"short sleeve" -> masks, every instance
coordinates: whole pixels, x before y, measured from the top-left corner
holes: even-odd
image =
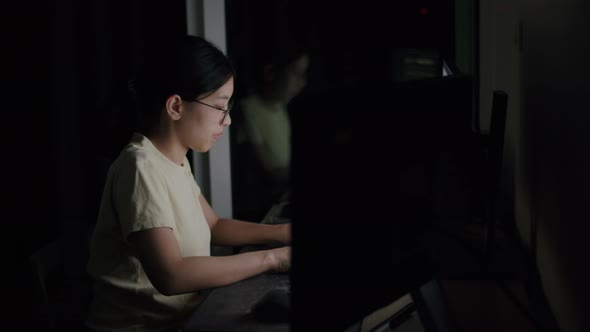
[[[167,186],[163,176],[158,171],[155,167],[146,160],[131,163],[122,169],[113,186],[113,202],[124,239],[126,240],[130,233],[151,228],[162,227],[174,228],[174,222],[172,208]]]
[[[253,102],[243,102],[244,123],[248,141],[253,144],[257,145],[263,143],[263,138],[259,130],[259,125],[260,120],[258,115],[257,110]]]

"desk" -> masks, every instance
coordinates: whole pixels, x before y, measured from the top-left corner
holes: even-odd
[[[223,287],[213,289],[193,314],[183,329],[184,332],[201,331],[247,331],[254,332],[258,331],[279,332],[290,331],[290,324],[286,322],[282,323],[264,322],[258,321],[251,315],[250,310],[257,301],[271,289],[290,289],[290,278],[288,273],[266,273]],[[269,211],[261,223],[272,224],[289,222],[289,220],[279,216],[286,203],[275,204]],[[245,246],[240,252],[266,249],[274,245]]]
[[[278,274],[263,274],[235,283],[231,285],[214,289],[197,309],[183,329],[184,332],[199,331],[264,331],[275,332],[290,331],[290,326],[289,322],[281,323],[260,322],[254,319],[250,313],[250,308],[265,294],[272,289],[288,289],[290,286],[290,279],[288,274],[284,273]]]
[[[416,289],[404,295],[397,300],[388,305],[373,312],[366,316],[360,321],[347,328],[344,332],[369,332],[382,331],[401,332],[405,331],[420,332],[430,331],[435,332],[454,332],[458,331],[450,317],[440,285],[439,280],[433,279],[427,282]],[[405,311],[405,314],[400,314]]]

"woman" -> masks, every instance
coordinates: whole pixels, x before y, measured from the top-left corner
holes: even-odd
[[[241,152],[236,159],[244,168],[237,173],[236,214],[241,217],[254,220],[261,219],[271,206],[290,194],[291,152],[291,122],[288,106],[292,99],[299,95],[307,84],[307,73],[310,62],[310,53],[304,45],[291,40],[278,43],[267,42],[265,47],[260,47],[256,57],[256,75],[253,89],[250,94],[240,101],[240,113],[236,134]]]
[[[87,323],[89,329],[95,331],[177,331],[203,299],[203,290],[226,285],[263,273],[273,271],[287,271],[290,266],[290,246],[228,256],[211,257],[210,244],[237,246],[256,243],[277,242],[290,243],[291,230],[289,225],[269,225],[222,218],[216,215],[196,184],[186,155],[189,149],[198,152],[207,152],[231,122],[229,104],[234,88],[234,70],[225,55],[208,41],[197,37],[185,36],[175,41],[167,41],[150,51],[136,78],[134,86],[135,96],[142,120],[140,128],[110,167],[103,194],[96,227],[91,241],[90,256],[87,269],[95,281],[93,298]]]

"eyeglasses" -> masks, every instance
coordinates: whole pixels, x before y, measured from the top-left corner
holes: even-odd
[[[223,112],[223,116],[221,122],[221,124],[223,124],[227,115],[228,115],[231,109],[232,104],[232,100],[228,105],[228,107],[229,108],[225,109],[215,106],[211,105],[195,99],[193,101],[198,103],[212,108]]]

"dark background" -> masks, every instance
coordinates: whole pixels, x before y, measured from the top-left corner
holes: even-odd
[[[127,88],[127,80],[134,69],[146,42],[186,31],[185,2],[167,3],[164,9],[161,4],[138,1],[85,1],[55,0],[6,5],[3,12],[5,40],[3,68],[6,91],[4,131],[5,154],[3,159],[9,185],[5,186],[8,211],[7,250],[16,263],[10,265],[10,288],[19,299],[15,314],[24,321],[35,312],[34,290],[28,256],[57,238],[62,240],[67,261],[64,283],[75,288],[85,283],[84,269],[87,238],[95,222],[105,177],[109,165],[129,138],[132,115],[125,112],[121,99]],[[254,55],[255,36],[275,24],[281,27],[275,31],[280,39],[282,33],[291,34],[309,44],[313,58],[309,82],[310,91],[321,90],[338,82],[381,81],[388,68],[388,53],[392,47],[438,47],[447,58],[453,59],[452,5],[441,1],[423,2],[432,10],[427,18],[417,11],[421,4],[401,5],[394,9],[384,6],[382,11],[369,6],[364,9],[344,4],[337,6],[309,1],[287,2],[263,1],[252,4],[231,1],[227,5],[228,37],[228,52],[240,73],[236,94],[244,93],[250,81],[247,65]]]
[[[2,4],[2,71],[3,89],[2,152],[4,226],[3,242],[4,252],[3,287],[8,290],[9,319],[28,326],[36,323],[32,319],[35,303],[28,257],[35,251],[56,238],[67,239],[64,251],[68,260],[64,281],[73,284],[81,282],[88,231],[94,223],[108,164],[127,140],[129,116],[116,107],[119,93],[125,90],[127,77],[133,68],[146,40],[186,31],[184,2],[150,3],[142,1],[94,1],[52,0]],[[532,241],[531,254],[545,276],[545,289],[561,325],[582,331],[588,323],[585,301],[588,297],[586,258],[587,227],[590,180],[588,170],[588,80],[587,5],[578,0],[549,1],[545,7],[532,0],[522,0],[523,44],[521,51],[523,89],[521,121],[515,131],[523,138],[519,143],[526,162],[514,171],[521,177],[523,191],[516,194],[517,203],[530,212]],[[335,82],[370,82],[380,77],[390,46],[413,47],[438,47],[447,59],[454,59],[452,5],[441,1],[411,2],[377,10],[373,2],[358,6],[318,4],[312,1],[296,2],[292,13],[304,13],[292,22],[293,31],[311,31],[311,42],[316,53],[310,78],[310,91],[320,91]],[[228,26],[228,52],[240,69],[251,59],[247,28],[243,39],[234,37],[235,27]],[[240,17],[241,11],[227,11],[228,19]],[[431,13],[426,18],[417,11],[424,5]],[[259,12],[251,8],[252,19]]]
[[[84,298],[86,289],[85,268],[89,233],[95,222],[108,166],[130,137],[131,116],[120,107],[130,74],[134,69],[145,41],[186,32],[185,3],[181,2],[168,3],[163,11],[160,4],[135,1],[67,1],[55,0],[3,5],[3,74],[6,116],[3,122],[3,169],[8,186],[4,186],[7,211],[4,220],[7,226],[5,248],[10,261],[5,266],[8,292],[10,296],[10,318],[33,329],[41,323],[35,313],[40,302],[34,286],[29,258],[35,251],[58,239],[66,262],[61,283],[70,292],[69,297]],[[70,307],[69,315],[74,321],[83,308],[83,302]]]

